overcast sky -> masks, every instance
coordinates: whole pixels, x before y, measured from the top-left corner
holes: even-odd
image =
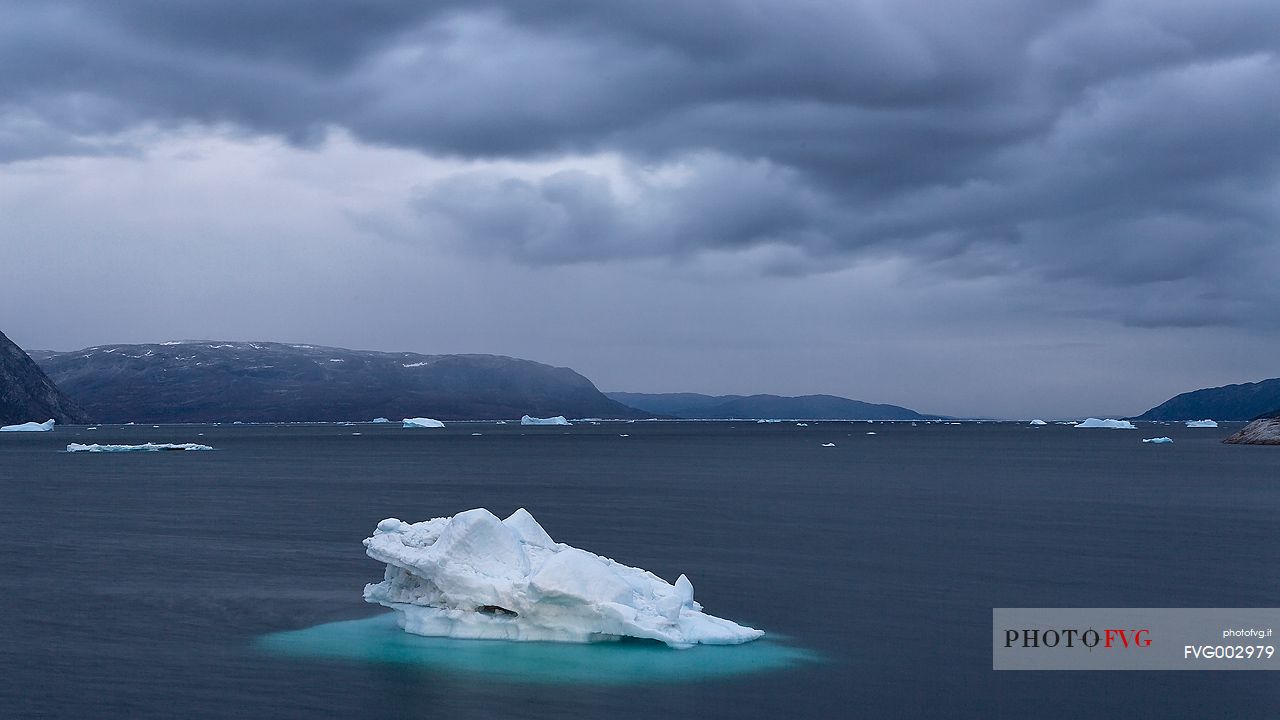
[[[963,1],[665,0],[502,2],[207,0],[0,0],[0,329],[29,350],[179,339],[277,340],[387,350],[500,353],[574,367],[605,390],[842,395],[940,413],[1013,417],[1136,414],[1184,389],[1280,376],[1280,3],[1270,0]]]

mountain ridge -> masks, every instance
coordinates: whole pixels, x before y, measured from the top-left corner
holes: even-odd
[[[928,416],[898,405],[872,403],[826,394],[783,396],[769,394],[713,396],[696,393],[649,393],[607,392],[607,397],[640,410],[687,419],[730,419],[877,420],[926,420],[942,416]]]
[[[1133,418],[1137,420],[1156,420],[1165,421],[1192,420],[1208,418],[1227,421],[1250,420],[1280,413],[1280,378],[1272,378],[1250,383],[1240,383],[1183,392]]]
[[[436,354],[356,350],[320,345],[254,341],[173,341],[164,343],[100,345],[69,352],[40,351],[35,358],[49,375],[102,422],[229,422],[346,421],[424,416],[447,420],[514,419],[524,414],[636,418],[640,412],[604,397],[590,380],[570,369],[507,356],[476,354]]]

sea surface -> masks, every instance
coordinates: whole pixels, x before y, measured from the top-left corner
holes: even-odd
[[[1280,448],[1221,445],[1236,424],[1205,430],[1143,423],[1136,432],[1002,424],[664,422],[579,424],[567,428],[458,423],[441,430],[404,430],[396,424],[257,426],[107,426],[0,435],[0,718],[850,718],[1276,717],[1280,710],[1280,676],[1269,672],[993,672],[990,639],[993,607],[1274,607],[1280,599]],[[554,538],[673,579],[685,572],[707,612],[767,630],[768,645],[674,651],[648,642],[575,647],[409,638],[360,596],[364,584],[381,580],[382,566],[364,556],[361,540],[386,516],[414,522],[477,507],[505,516],[520,506],[531,511]],[[149,442],[212,444],[212,452],[97,454],[61,452],[68,442]],[[1172,445],[1141,444],[1141,437],[1172,436]]]

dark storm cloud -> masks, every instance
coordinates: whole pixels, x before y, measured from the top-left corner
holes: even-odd
[[[1266,308],[1280,298],[1267,269],[1277,261],[1280,88],[1280,5],[1273,2],[694,2],[222,2],[0,2],[0,161],[58,153],[126,152],[120,131],[143,124],[222,123],[307,144],[339,126],[363,140],[463,158],[554,158],[576,154],[616,153],[628,166],[622,177],[590,167],[527,177],[491,170],[468,172],[420,188],[414,204],[426,234],[446,235],[462,246],[550,264],[760,248],[787,249],[767,271],[805,273],[846,266],[862,258],[901,256],[940,276],[1043,280],[1079,310],[1141,326],[1276,322]]]

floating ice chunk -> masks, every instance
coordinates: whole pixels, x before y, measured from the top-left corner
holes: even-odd
[[[1044,420],[1038,419],[1034,419],[1028,424],[1035,426],[1042,426],[1048,424]]]
[[[821,447],[836,447],[835,443],[829,443],[822,443]]]
[[[1168,437],[1156,437],[1152,438],[1142,439],[1142,443],[1167,444],[1173,443],[1172,439]]]
[[[1094,418],[1090,417],[1074,426],[1078,428],[1099,428],[1122,429],[1137,429],[1132,423],[1126,420],[1104,419]]]
[[[870,431],[865,433],[867,435],[877,435],[877,433],[873,431]]]
[[[193,443],[175,444],[167,443],[163,444],[149,443],[131,445],[109,444],[87,444],[71,443],[66,446],[66,451],[70,453],[79,452],[104,453],[115,452],[148,452],[171,451],[197,451],[214,450],[211,446]]]
[[[403,419],[403,428],[444,428],[444,423],[438,420],[428,418],[419,417],[415,418],[407,418]]]
[[[365,586],[365,600],[394,609],[402,629],[418,635],[507,640],[590,642],[630,637],[654,639],[682,649],[697,644],[738,644],[761,637],[763,632],[703,613],[688,579],[682,575],[673,586],[654,574],[554,541],[527,511],[520,509],[503,521],[484,509],[477,509],[410,525],[392,517],[381,522],[364,544],[369,557],[387,564],[383,582]]]
[[[0,427],[0,432],[36,432],[51,431],[56,423],[52,418],[42,423],[30,422],[19,424]]]
[[[619,434],[619,437],[624,437],[622,438],[630,437],[630,435],[628,434]]]
[[[808,423],[805,423],[801,422],[796,424],[797,427],[808,427]]]
[[[572,424],[563,416],[558,416],[546,418],[535,418],[525,414],[521,419],[521,425],[551,425],[566,426]]]
[[[1211,419],[1202,419],[1204,420],[1188,421],[1184,425],[1188,428],[1214,428],[1218,427],[1218,423]]]
[[[370,422],[379,424],[386,423],[390,422],[388,418],[384,417],[377,417]]]

